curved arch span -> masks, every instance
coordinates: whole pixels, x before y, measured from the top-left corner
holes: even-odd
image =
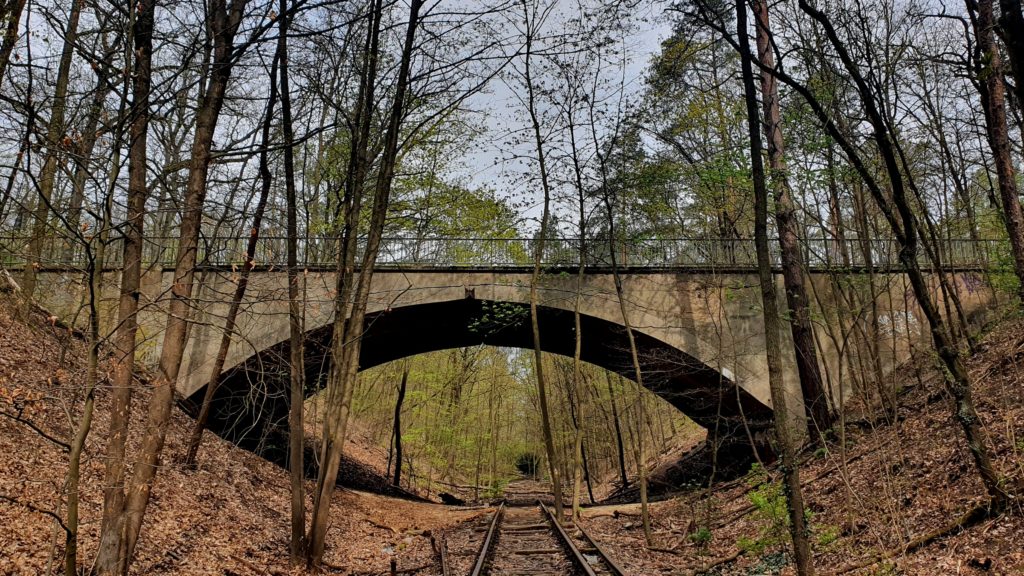
[[[399,307],[367,315],[360,358],[360,370],[417,354],[480,344],[533,349],[528,304],[464,299]],[[772,410],[709,366],[685,352],[634,329],[645,387],[721,438],[743,442],[749,436],[759,437],[772,423]],[[223,374],[215,396],[208,429],[228,440],[276,462],[286,462],[289,371],[287,338],[255,355]],[[633,380],[628,340],[623,326],[592,316],[581,315],[583,360]],[[572,357],[575,345],[573,312],[541,305],[537,310],[543,351]],[[332,324],[306,332],[305,346],[306,396],[318,391],[325,385]],[[195,415],[205,392],[204,386],[182,401],[183,409]]]

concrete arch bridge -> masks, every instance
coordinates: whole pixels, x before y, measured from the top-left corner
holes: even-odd
[[[772,422],[759,291],[751,241],[674,239],[637,241],[616,254],[627,312],[637,338],[645,385],[701,425],[741,444],[750,434],[759,438]],[[386,239],[373,280],[360,360],[361,370],[419,353],[480,344],[532,349],[529,308],[532,239]],[[217,392],[209,428],[225,438],[283,462],[288,393],[288,306],[283,240],[263,239]],[[840,374],[838,345],[826,329],[840,308],[849,307],[849,283],[837,282],[836,272],[872,272],[880,332],[891,336],[882,360],[887,369],[907,358],[912,347],[926,343],[927,331],[903,275],[896,268],[896,247],[888,242],[845,245],[824,241],[806,241],[809,284],[815,304],[822,367],[829,376]],[[205,244],[192,325],[177,389],[184,409],[195,412],[207,386],[244,249],[244,239],[222,239]],[[631,378],[632,368],[608,251],[593,249],[588,258],[581,290],[583,360]],[[541,343],[544,351],[571,356],[574,345],[573,311],[577,289],[578,240],[548,240],[539,292]],[[335,273],[330,263],[330,241],[308,241],[303,245],[307,264],[302,279],[306,336],[305,365],[309,394],[323,386],[332,325]],[[174,255],[152,247],[174,243],[154,242],[147,256],[149,267],[143,279],[140,362],[157,362]],[[985,311],[990,292],[980,289],[980,271],[986,269],[996,245],[964,241],[947,246],[944,256],[968,315]],[[73,261],[55,261],[43,266],[40,297],[55,311],[72,312],[80,301],[81,277],[70,271]],[[104,287],[105,326],[111,327],[116,311],[118,265],[114,263]],[[803,413],[794,361],[785,363],[790,406]],[[839,395],[842,384],[833,384],[832,395]]]

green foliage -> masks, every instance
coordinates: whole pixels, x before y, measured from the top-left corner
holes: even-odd
[[[838,540],[841,533],[840,527],[833,525],[818,525],[813,528],[813,532],[815,533],[815,539],[816,547],[820,550],[826,549]]]
[[[650,230],[649,235],[674,234],[741,237],[752,230],[751,184],[748,161],[744,152],[746,139],[743,123],[735,120],[745,116],[742,87],[737,80],[721,73],[723,66],[735,64],[737,56],[727,45],[713,38],[701,37],[698,31],[677,29],[676,33],[662,44],[662,51],[653,62],[640,120],[664,147],[655,154],[645,152],[644,147],[625,141],[622,145],[631,157],[622,171],[626,197],[619,200],[630,213],[622,214],[622,220],[634,229]],[[707,89],[694,90],[696,84]]]
[[[745,481],[751,489],[748,498],[755,509],[753,516],[761,524],[757,537],[741,537],[736,545],[746,553],[757,556],[788,541],[790,521],[788,503],[781,480],[774,480],[760,464],[754,463]],[[814,540],[817,548],[824,549],[836,542],[841,534],[840,529],[833,525],[815,525],[811,522],[814,513],[805,509],[804,514],[815,536]]]
[[[490,499],[501,495],[509,481],[518,477],[517,459],[527,454],[533,461],[529,468],[542,478],[548,474],[540,430],[533,354],[520,350],[481,346],[428,353],[362,371],[353,394],[353,431],[378,444],[386,455],[392,434],[395,405],[404,368],[410,369],[402,408],[403,486],[436,491],[446,483],[479,485],[477,496]],[[584,364],[581,376],[586,389],[581,393],[589,403],[583,421],[590,471],[596,477],[605,477],[616,472],[616,442],[614,434],[609,434],[609,383],[617,399],[618,414],[624,430],[634,430],[639,408],[632,401],[636,386],[614,375],[608,380],[599,368]],[[574,440],[574,418],[580,415],[578,402],[575,413],[570,404],[573,378],[573,366],[570,358],[544,355],[549,377],[549,399],[553,407],[555,442],[565,450],[570,450]],[[672,432],[688,436],[703,435],[700,428],[664,401],[649,398],[652,427],[644,433]],[[528,319],[528,310],[514,305],[486,305],[487,319],[477,329],[492,330]]]
[[[494,499],[502,496],[510,480],[506,478],[496,478],[491,481],[487,490],[482,493],[482,497],[486,499]]]
[[[713,537],[711,530],[707,526],[702,526],[689,535],[690,540],[697,546],[701,548],[706,547],[711,541]]]
[[[746,536],[741,536],[737,541],[737,547],[741,549],[745,553],[751,555],[758,555],[762,553],[764,549],[764,545],[760,540],[751,538]]]
[[[1019,280],[1014,271],[1014,263],[1012,254],[1010,253],[1008,240],[1005,247],[1001,245],[990,264],[992,271],[989,276],[992,287],[997,291],[1009,295],[1015,295],[1019,287]]]
[[[788,537],[789,519],[787,501],[781,481],[773,480],[765,469],[758,463],[754,463],[745,480],[751,489],[747,497],[755,509],[753,515],[761,525],[757,538],[741,537],[736,544],[748,554],[761,555],[765,550],[782,544]]]
[[[479,318],[473,320],[468,327],[471,332],[489,335],[507,328],[518,327],[529,318],[529,309],[516,303],[483,301],[481,314]]]

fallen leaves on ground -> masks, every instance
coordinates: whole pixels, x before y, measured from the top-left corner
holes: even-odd
[[[179,464],[192,420],[176,409],[167,433],[167,442],[131,574],[220,575],[301,574],[289,565],[290,503],[288,472],[210,434],[205,434],[197,471],[188,471]],[[0,417],[0,575],[37,575],[60,570],[65,537],[50,512],[64,518],[66,451],[37,431],[11,417]],[[39,317],[22,323],[9,304],[0,301],[0,386],[13,393],[0,399],[0,409],[9,416],[23,416],[45,434],[59,440],[68,438],[82,403],[85,344]],[[387,574],[392,557],[401,569],[433,563],[429,533],[457,523],[472,512],[340,489],[335,492],[325,560],[330,574]],[[86,568],[96,555],[102,502],[103,455],[108,424],[108,387],[101,387],[97,395],[96,416],[82,462],[80,542],[79,558]],[[134,398],[129,447],[132,454],[138,448],[149,392],[140,387]]]

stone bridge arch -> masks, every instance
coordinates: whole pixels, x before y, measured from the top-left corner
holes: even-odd
[[[720,270],[706,267],[649,268],[635,267],[623,269],[626,309],[644,347],[645,383],[700,423],[734,435],[745,416],[755,434],[772,420],[757,276],[746,268]],[[483,342],[514,346],[533,346],[522,334],[500,333],[485,337],[455,330],[483,312],[475,306],[505,306],[522,310],[529,303],[529,267],[403,267],[393,264],[375,271],[369,306],[368,342],[361,360],[363,368],[418,351]],[[288,337],[287,279],[284,270],[269,265],[253,271],[222,378],[248,384],[227,387],[220,398],[219,434],[264,443],[284,409],[283,388],[268,385],[287,368],[274,354]],[[194,405],[208,381],[238,273],[228,265],[211,265],[200,269],[188,344],[176,391],[186,409]],[[879,359],[884,374],[909,357],[915,346],[930,345],[903,273],[877,269],[872,289],[878,311],[878,333],[887,338]],[[583,284],[584,343],[602,345],[586,353],[589,360],[629,376],[619,305],[610,269],[588,268]],[[564,354],[573,340],[570,320],[576,293],[575,268],[548,268],[539,288],[544,348]],[[144,366],[156,365],[166,321],[166,302],[174,272],[155,266],[143,274],[137,361]],[[329,339],[335,277],[332,269],[309,269],[302,277],[305,321],[310,334],[310,382],[316,382],[317,348]],[[39,300],[61,318],[79,318],[83,293],[82,276],[69,269],[41,270]],[[954,275],[968,317],[984,318],[991,297],[976,271],[961,271]],[[822,323],[847,302],[842,287],[837,293],[835,278],[828,270],[808,274]],[[840,361],[843,345],[818,326],[821,365],[832,380],[834,397],[851,387]],[[102,330],[108,334],[116,322],[119,270],[105,272],[100,306]],[[802,414],[801,393],[790,346],[784,368],[791,410]],[[712,398],[716,407],[722,401],[722,419],[709,421],[707,407]],[[845,362],[864,362],[863,358],[847,355]]]
[[[481,344],[532,349],[529,321],[529,274],[520,271],[394,272],[388,270],[375,273],[360,362],[361,370],[419,353]],[[675,274],[640,274],[626,278],[627,309],[637,339],[645,385],[700,424],[725,436],[745,438],[748,429],[757,435],[771,424],[771,410],[766,402],[767,390],[745,384],[736,373],[753,373],[735,353],[728,365],[721,344],[713,346],[698,333],[704,320],[687,305],[693,295]],[[279,297],[285,290],[283,273],[266,272],[252,278],[249,291],[251,303],[239,325],[239,337],[233,344],[216,395],[210,428],[221,436],[274,457],[286,428],[288,372],[286,301]],[[584,360],[632,379],[633,374],[621,312],[610,274],[587,274],[581,304]],[[573,274],[545,274],[539,293],[542,349],[571,357],[575,340],[572,309],[575,303],[576,279]],[[333,274],[323,273],[306,277],[307,325],[306,375],[310,394],[323,385],[332,326],[331,305]],[[220,332],[201,322],[192,337],[185,373],[177,386],[186,410],[195,411],[202,398]],[[222,293],[231,286],[207,286],[208,294]]]

